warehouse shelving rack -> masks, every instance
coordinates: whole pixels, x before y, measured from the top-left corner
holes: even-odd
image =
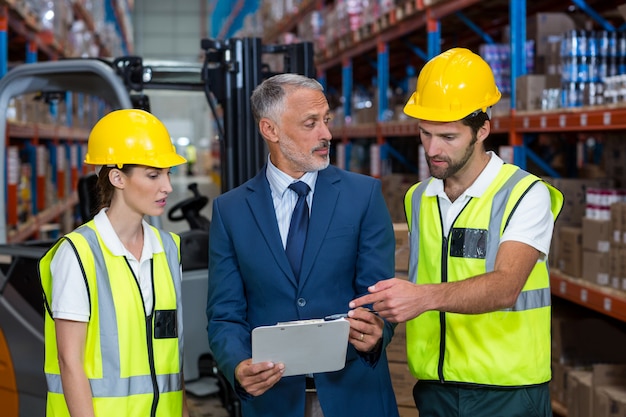
[[[583,130],[620,130],[624,128],[624,109],[619,107],[606,108],[568,109],[539,114],[516,113],[515,81],[517,77],[526,73],[525,50],[527,5],[525,0],[510,2],[497,1],[481,2],[474,0],[445,0],[434,2],[422,0],[408,0],[396,3],[396,7],[379,17],[365,29],[346,35],[316,55],[318,77],[324,84],[328,84],[328,74],[341,68],[340,83],[342,88],[343,114],[349,118],[353,112],[350,98],[354,84],[354,74],[353,61],[366,53],[376,50],[376,61],[378,112],[376,121],[367,125],[344,125],[333,129],[333,136],[347,143],[350,139],[367,137],[375,139],[378,144],[385,144],[388,137],[417,136],[415,128],[410,122],[384,121],[384,115],[388,108],[387,91],[390,81],[390,62],[391,58],[390,43],[415,32],[424,31],[427,39],[427,51],[407,43],[404,53],[415,55],[425,61],[439,53],[442,40],[442,20],[455,16],[475,32],[478,40],[484,43],[493,43],[493,38],[468,19],[464,12],[481,7],[488,8],[498,3],[508,3],[508,17],[507,22],[510,26],[511,52],[511,96],[512,110],[508,115],[495,117],[492,126],[494,133],[506,135],[509,143],[514,149],[514,162],[521,167],[526,167],[526,157],[530,151],[524,145],[529,142],[526,137],[539,131],[568,132]],[[321,10],[326,2],[319,0],[303,0],[300,13],[287,16],[263,37],[270,41],[283,31],[295,31],[299,22],[312,10]],[[571,1],[605,29],[614,30],[613,26],[604,20],[582,0]],[[550,10],[564,1],[557,0],[543,3],[545,10]]]
[[[61,216],[72,211],[78,201],[77,186],[79,176],[84,173],[81,155],[89,133],[87,126],[96,115],[83,113],[83,104],[89,99],[93,111],[103,111],[102,103],[96,98],[67,93],[62,99],[66,102],[68,112],[64,123],[7,121],[5,129],[5,142],[7,149],[20,148],[30,163],[33,174],[30,181],[31,209],[32,216],[24,222],[18,220],[18,205],[19,158],[16,152],[9,151],[5,153],[6,179],[5,187],[6,205],[6,223],[11,230],[4,234],[7,242],[12,243],[41,237],[43,232],[47,230],[55,237],[55,228],[49,226],[58,222]],[[57,39],[48,31],[42,30],[34,15],[24,8],[23,3],[15,0],[0,0],[0,76],[5,77],[9,71],[9,65],[17,62],[34,63],[38,61],[56,61],[69,55],[62,40]],[[126,0],[106,0],[105,5],[105,19],[115,23],[126,50],[132,50],[129,35],[129,12]],[[93,18],[78,0],[70,4],[76,18],[82,20],[95,39],[102,57],[107,57],[110,53],[95,29]],[[47,190],[46,178],[50,173],[54,186]],[[57,100],[50,107],[50,114],[55,116]],[[50,172],[44,172],[41,165],[50,162]],[[77,115],[73,114],[71,109],[74,104],[78,108]],[[49,161],[41,161],[41,153],[46,155]]]
[[[552,293],[555,295],[591,309],[624,322],[626,322],[626,295],[611,288],[601,286],[576,278],[570,277],[558,271],[551,272],[551,283]]]

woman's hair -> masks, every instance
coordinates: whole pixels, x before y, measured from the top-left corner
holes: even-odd
[[[284,99],[288,90],[304,88],[311,89],[323,92],[323,86],[316,80],[302,75],[290,73],[285,73],[270,77],[256,87],[251,96],[251,109],[257,124],[263,118],[268,118],[276,122],[284,110]]]
[[[98,205],[98,211],[103,208],[111,206],[110,205],[114,194],[115,188],[111,183],[109,179],[109,172],[113,169],[118,169],[124,173],[126,175],[130,175],[131,171],[138,165],[132,164],[127,164],[119,168],[115,166],[103,166],[99,172],[97,181]]]

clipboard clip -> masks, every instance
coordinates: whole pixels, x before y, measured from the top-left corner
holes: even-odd
[[[345,319],[348,318],[348,313],[337,313],[339,314],[334,314],[327,316],[324,317],[324,321],[330,321],[337,320],[343,318]],[[372,309],[368,309],[368,313],[369,312],[373,314],[378,315],[378,312]]]

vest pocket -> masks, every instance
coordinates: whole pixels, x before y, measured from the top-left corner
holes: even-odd
[[[154,327],[154,335],[155,339],[176,338],[177,336],[177,319],[176,310],[155,310]]]
[[[450,256],[464,258],[485,259],[486,255],[488,231],[483,229],[458,228],[454,228],[451,233],[451,239]]]

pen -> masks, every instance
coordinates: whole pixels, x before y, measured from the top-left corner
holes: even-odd
[[[334,314],[324,317],[324,320],[327,321],[337,320],[342,318],[346,318],[348,317],[348,313],[337,313],[339,314]],[[378,312],[374,310],[370,309],[367,310],[371,313],[378,315]]]

